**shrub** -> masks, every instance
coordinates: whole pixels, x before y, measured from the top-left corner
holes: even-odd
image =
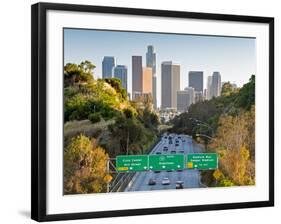
[[[101,120],[101,116],[100,113],[93,113],[89,115],[88,118],[92,123],[96,123],[100,121]]]

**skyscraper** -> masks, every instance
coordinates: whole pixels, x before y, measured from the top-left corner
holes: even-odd
[[[126,89],[127,92],[127,67],[124,65],[117,65],[114,69],[114,77],[120,79],[121,81],[122,87]]]
[[[111,56],[106,56],[103,58],[102,65],[102,78],[112,78],[113,76],[113,69],[115,65],[115,58]]]
[[[191,99],[190,92],[186,90],[180,90],[182,91],[177,91],[177,111],[182,112],[187,111],[188,109],[191,104]]]
[[[219,72],[213,72],[212,78],[212,82],[211,95],[213,97],[217,97],[221,95],[221,76]]]
[[[200,92],[204,93],[203,92],[203,71],[190,71],[189,74],[189,87],[193,87],[195,91]]]
[[[202,101],[203,101],[203,93],[200,91],[195,91],[195,103]]]
[[[207,101],[208,100],[212,98],[211,94],[212,80],[212,76],[208,76],[207,80],[207,84],[206,97]]]
[[[143,73],[142,68],[142,56],[132,56],[132,95],[133,99],[135,98],[135,94],[143,93],[142,92],[143,79],[142,77]]]
[[[151,45],[150,44],[147,48],[146,59],[146,66],[152,68],[152,88],[153,104],[153,108],[156,109],[157,107],[157,84],[156,67],[156,53],[154,53],[154,47]]]
[[[185,87],[184,90],[188,92],[190,97],[190,104],[196,103],[195,102],[195,92],[193,87]]]
[[[153,85],[152,82],[153,84],[152,72],[152,68],[148,67],[143,67],[142,82],[143,80],[142,87],[142,93],[147,93],[152,94]]]
[[[161,107],[164,109],[169,108],[177,108],[177,93],[180,89],[180,65],[178,64],[173,64],[172,61],[165,61],[167,62],[162,62],[161,67],[161,76],[162,80],[161,97],[162,103]]]

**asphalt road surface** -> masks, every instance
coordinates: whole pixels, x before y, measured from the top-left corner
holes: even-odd
[[[134,177],[125,190],[126,191],[148,191],[155,190],[172,189],[176,189],[176,181],[182,181],[184,188],[201,188],[200,181],[200,171],[196,170],[188,170],[186,169],[181,171],[163,171],[159,172],[151,171],[138,172]],[[174,134],[172,138],[172,144],[169,144],[169,139],[162,138],[159,142],[153,149],[150,154],[177,154],[198,153],[202,152],[202,148],[197,145],[197,144],[193,142],[191,137],[186,135],[176,135]],[[167,178],[171,181],[169,185],[163,185],[162,182],[163,178]],[[148,185],[150,178],[156,181],[156,185]],[[180,146],[174,146],[177,138]],[[168,146],[168,151],[164,151],[164,146]]]

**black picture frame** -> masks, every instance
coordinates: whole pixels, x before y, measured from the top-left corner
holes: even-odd
[[[131,8],[108,7],[83,5],[48,3],[38,3],[32,5],[31,22],[32,29],[31,32],[32,39],[31,54],[32,63],[31,68],[32,77],[31,90],[32,102],[31,109],[32,145],[31,162],[32,160],[31,171],[32,176],[31,185],[31,218],[38,221],[46,221],[78,219],[139,215],[186,212],[214,210],[261,207],[274,206],[274,18],[268,17],[261,17],[204,13],[200,13],[177,11],[171,11]],[[161,17],[178,18],[186,18],[224,21],[247,22],[269,24],[269,116],[269,201],[264,201],[204,205],[188,206],[166,207],[139,209],[106,211],[80,213],[60,214],[56,214],[50,215],[46,214],[46,146],[47,142],[46,137],[47,121],[46,88],[46,15],[48,10],[57,10],[81,12],[86,12],[88,13],[95,12],[117,14]]]

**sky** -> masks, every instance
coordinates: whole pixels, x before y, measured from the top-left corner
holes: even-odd
[[[181,90],[188,86],[188,71],[204,71],[204,88],[206,88],[207,78],[215,71],[220,71],[222,82],[229,81],[236,84],[240,87],[248,81],[251,75],[256,73],[256,40],[252,38],[212,36],[208,36],[184,34],[153,33],[116,31],[81,29],[76,29],[64,28],[64,64],[69,63],[79,63],[87,59],[97,66],[94,71],[95,78],[102,78],[102,61],[104,56],[115,56],[117,64],[128,66],[128,92],[131,92],[132,84],[132,71],[131,63],[133,54],[142,56],[143,66],[146,66],[146,54],[148,45],[153,45],[156,53],[157,96],[158,106],[160,105],[161,85],[161,63],[164,61],[171,61],[181,65]]]

